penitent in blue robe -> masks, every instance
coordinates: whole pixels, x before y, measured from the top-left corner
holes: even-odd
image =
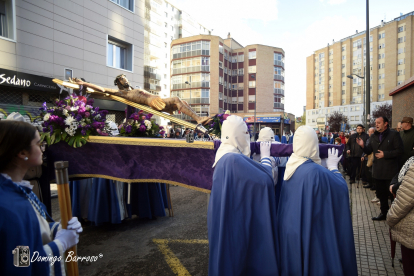
[[[216,165],[213,177],[213,182],[208,210],[209,267],[209,275],[278,275],[278,266],[276,262],[276,213],[274,184],[271,172],[271,167],[264,166],[252,160],[241,154],[227,153],[219,161]]]
[[[357,271],[356,258],[347,184],[338,171],[331,172],[325,168],[309,160],[299,166],[291,178],[283,183],[277,214],[278,239],[279,245],[278,264],[282,275],[358,275]]]
[[[47,244],[51,250],[53,255],[48,257],[62,258],[62,261],[57,261],[51,266],[49,262],[45,261],[38,261],[37,256],[43,257],[47,257],[42,240],[38,218],[30,202],[16,184],[0,174],[0,275],[21,275],[27,276],[48,275],[52,272],[56,275],[60,275],[64,274],[61,263],[65,260],[64,256],[60,256],[60,253],[57,244],[53,241]],[[30,260],[33,260],[28,267],[15,267],[13,261],[13,256],[12,251],[18,246],[28,246],[30,250]],[[49,223],[53,236],[57,234],[56,222]],[[27,193],[31,192],[29,188],[23,187]],[[46,212],[45,206],[41,203],[41,208]],[[40,255],[34,255],[36,251]]]

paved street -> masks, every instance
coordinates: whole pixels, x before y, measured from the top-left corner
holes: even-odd
[[[153,220],[146,220],[134,219],[125,221],[118,225],[105,225],[101,226],[85,225],[78,247],[78,256],[95,256],[102,253],[103,257],[90,264],[79,264],[80,275],[208,275],[208,253],[206,212],[207,195],[202,193],[180,187],[172,186],[171,193],[174,210],[174,217],[164,217]],[[370,201],[375,196],[372,190],[348,184],[350,193],[356,251],[359,275],[403,275],[402,269],[398,261],[401,257],[399,243],[396,248],[395,269],[391,265],[391,253],[388,228],[385,222],[372,222],[371,217],[379,214],[379,206]],[[59,220],[58,203],[56,197],[53,201],[54,217]]]
[[[401,256],[400,245],[396,244],[396,254],[394,262],[394,269],[391,264],[391,251],[389,233],[389,229],[385,221],[372,221],[371,217],[376,216],[380,213],[379,206],[375,203],[370,202],[375,196],[375,192],[368,189],[363,189],[361,183],[358,189],[356,184],[348,185],[350,194],[352,209],[352,217],[357,259],[358,271],[358,275],[404,275],[398,260]],[[348,183],[350,178],[346,178]]]

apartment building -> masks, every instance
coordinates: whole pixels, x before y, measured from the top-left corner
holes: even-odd
[[[170,44],[173,39],[183,36],[210,32],[206,28],[199,24],[188,14],[161,0],[96,0],[58,1],[44,0],[34,1],[0,0],[0,112],[5,116],[15,110],[32,119],[39,114],[38,108],[44,101],[51,105],[54,98],[65,97],[68,91],[52,82],[52,78],[65,79],[72,77],[80,77],[87,81],[105,87],[114,88],[114,78],[120,74],[125,74],[133,87],[143,88],[162,97],[168,97],[170,85]],[[96,106],[109,110],[109,118],[117,122],[124,120],[125,104],[106,100],[95,100]]]
[[[350,126],[354,127],[358,124],[363,123],[365,83],[363,78],[366,70],[366,32],[357,32],[356,33],[337,42],[333,41],[325,47],[314,52],[311,56],[307,57],[306,118],[306,124],[316,129],[324,130],[326,119],[335,110],[347,115]],[[392,102],[389,91],[411,77],[414,73],[414,61],[413,57],[414,51],[414,11],[396,18],[389,22],[383,22],[379,25],[370,29],[369,42],[370,58],[371,112],[380,105]],[[353,74],[353,79],[346,77]]]
[[[280,132],[282,127],[290,129],[290,122],[294,122],[294,117],[291,113],[285,120],[284,105],[284,97],[285,93],[284,84],[284,52],[281,48],[255,44],[244,47],[229,35],[226,39],[211,35],[200,35],[177,39],[171,43],[171,90],[172,96],[177,96],[188,102],[199,116],[209,116],[229,110],[233,114],[243,117],[249,122],[254,122],[255,102],[256,104],[257,122],[261,123],[261,127],[268,126],[273,128],[276,134]],[[176,114],[179,118],[190,120],[186,115]]]
[[[145,12],[144,51],[144,89],[163,98],[170,97],[170,52],[171,42],[175,39],[201,34],[210,34],[210,30],[196,21],[193,17],[184,11],[179,9],[167,1],[159,0],[145,0]],[[167,120],[159,118],[161,124],[166,126]]]

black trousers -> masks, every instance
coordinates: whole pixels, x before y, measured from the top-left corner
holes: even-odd
[[[361,180],[365,182],[368,182],[368,173],[367,160],[365,160],[361,163],[363,163],[362,165]]]
[[[375,179],[374,177],[374,183],[376,186],[376,195],[377,197],[380,201],[380,209],[382,214],[386,215],[389,209],[388,199],[391,194],[389,191],[389,187],[390,185],[391,179]]]
[[[355,181],[356,177],[360,176],[359,175],[359,171],[361,167],[361,157],[351,157],[350,159],[351,163],[351,167],[350,178],[351,181]]]

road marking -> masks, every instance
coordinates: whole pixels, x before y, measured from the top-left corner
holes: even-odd
[[[180,261],[171,250],[168,245],[170,243],[175,243],[198,244],[208,244],[208,240],[200,240],[196,239],[192,240],[166,239],[153,239],[153,242],[157,244],[159,249],[163,254],[167,263],[170,267],[172,269],[173,273],[179,276],[191,276],[187,269],[184,267]]]

